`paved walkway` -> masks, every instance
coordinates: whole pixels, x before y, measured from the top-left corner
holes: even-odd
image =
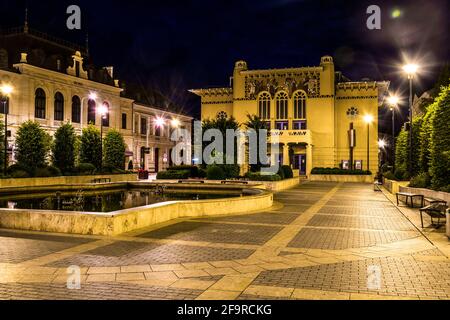
[[[208,219],[177,220],[165,225],[112,238],[60,235],[0,230],[0,299],[343,299],[450,299],[450,244],[441,231],[428,231],[424,235],[414,224],[418,222],[417,211],[396,207],[386,193],[374,192],[372,186],[362,184],[306,183],[293,189],[276,194],[273,210],[237,216]],[[81,289],[67,289],[68,266],[79,266],[81,274]]]

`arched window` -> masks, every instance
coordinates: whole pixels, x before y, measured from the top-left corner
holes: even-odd
[[[297,119],[306,119],[306,99],[307,97],[305,93],[301,91],[299,91],[294,94],[294,100],[293,98],[294,106],[294,118]]]
[[[81,101],[79,97],[77,96],[73,96],[72,101],[72,122],[75,123],[81,123]]]
[[[271,97],[269,93],[265,92],[259,96],[258,100],[259,112],[259,116],[261,119],[268,120],[271,118],[270,110],[271,104]]]
[[[277,94],[276,99],[276,111],[277,119],[287,119],[288,117],[288,97],[287,93],[283,92],[281,92]]]
[[[88,101],[88,124],[94,124],[95,126],[96,118],[96,103],[94,100],[90,99]]]
[[[59,121],[63,121],[64,119],[64,96],[59,92],[58,91],[55,95],[54,100],[54,120]]]
[[[110,108],[109,103],[107,103],[106,101],[103,103],[106,108],[107,112],[106,110],[106,114],[102,120],[102,125],[106,127],[109,127],[110,119]]]
[[[45,119],[46,117],[46,95],[43,89],[39,88],[38,88],[35,93],[35,118],[41,119]]]

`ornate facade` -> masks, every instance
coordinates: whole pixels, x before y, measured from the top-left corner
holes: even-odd
[[[232,87],[190,90],[201,97],[202,120],[219,116],[233,116],[241,124],[246,123],[248,114],[257,115],[265,121],[270,129],[271,136],[277,136],[281,147],[276,158],[280,163],[292,166],[298,174],[309,175],[313,167],[354,167],[367,169],[367,125],[364,121],[364,115],[372,115],[374,120],[369,126],[369,168],[374,174],[378,169],[378,109],[382,102],[389,86],[388,82],[376,82],[372,81],[352,82],[345,78],[340,72],[336,72],[332,56],[321,57],[320,66],[294,68],[259,70],[249,70],[246,61],[236,62],[233,74],[233,82]],[[349,134],[351,124],[356,132],[356,143],[352,151],[353,161],[349,164],[350,156]]]
[[[35,120],[52,135],[63,122],[71,122],[79,135],[90,122],[100,128],[101,121],[103,122],[104,132],[113,127],[123,134],[127,145],[126,160],[126,168],[144,168],[154,172],[165,169],[170,163],[170,151],[175,144],[169,137],[172,127],[172,120],[176,119],[178,125],[190,131],[192,118],[139,103],[124,96],[118,80],[114,78],[113,67],[97,68],[91,63],[87,51],[61,40],[50,38],[26,28],[20,28],[0,36],[0,85],[11,85],[14,89],[8,100],[8,140],[10,161],[14,163],[15,135],[21,123],[30,120]],[[98,105],[106,105],[109,111],[105,120],[97,111]],[[186,148],[190,150],[190,141]]]

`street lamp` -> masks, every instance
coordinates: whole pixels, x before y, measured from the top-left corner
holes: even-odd
[[[413,134],[412,136],[413,114],[413,79],[417,72],[419,68],[420,67],[416,64],[411,64],[411,63],[403,66],[403,70],[407,76],[409,81],[409,120],[410,121],[409,132],[409,173],[412,174],[412,142]]]
[[[5,117],[5,121],[4,126],[5,126],[4,141],[4,150],[5,154],[4,155],[4,175],[6,176],[7,169],[8,155],[8,135],[7,137],[8,129],[8,123],[9,103],[7,108],[7,104],[10,96],[13,91],[13,90],[12,86],[8,85],[3,85],[0,89],[0,90],[2,94],[3,109]]]
[[[177,119],[172,119],[171,124],[173,128],[178,128],[180,125],[180,121]]]
[[[392,113],[392,159],[392,163],[393,173],[395,170],[395,112],[398,106],[398,104],[400,100],[397,96],[393,95],[388,98],[388,104],[390,105],[390,109]]]
[[[373,121],[374,119],[372,115],[365,115],[364,118],[364,122],[368,123],[367,124],[367,171],[370,171],[370,136],[369,134],[370,130],[370,125]]]
[[[101,122],[100,120],[101,128],[101,150],[100,154],[101,164],[101,170],[103,167],[103,120],[107,118],[106,117],[108,112],[108,108],[106,103],[105,102],[99,106],[97,110],[98,112],[101,116]]]

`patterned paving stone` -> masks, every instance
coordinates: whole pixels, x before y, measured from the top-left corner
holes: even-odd
[[[400,213],[396,208],[375,208],[359,207],[355,207],[323,206],[319,211],[319,213],[323,213],[341,215],[353,215],[370,216],[393,217],[399,217]]]
[[[284,287],[335,291],[352,292],[378,293],[388,295],[399,295],[415,297],[425,297],[450,298],[450,262],[428,262],[416,261],[410,258],[397,258],[387,257],[332,264],[328,264],[316,266],[263,272],[255,279],[252,285]],[[369,267],[378,266],[381,271],[381,282],[375,281],[371,273],[369,277]],[[368,287],[379,284],[381,287]]]
[[[195,262],[218,261],[240,259],[247,259],[255,250],[205,247],[178,245],[167,245],[151,244],[140,242],[130,242],[120,241],[110,245],[101,247],[93,250],[51,263],[47,266],[58,267],[66,267],[71,265],[86,266],[102,266],[106,267],[153,264],[170,264]]]
[[[222,225],[214,223],[192,222],[183,222],[140,235],[138,237],[162,239],[172,239],[190,241],[201,241],[227,243],[242,244],[247,244],[262,245],[270,239],[281,230],[282,227],[241,225],[232,225],[226,224]]]
[[[426,250],[418,252],[412,255],[415,256],[419,256],[417,255],[424,256],[444,256],[442,252],[438,249],[428,249],[430,250]]]
[[[379,201],[368,201],[346,200],[339,200],[333,199],[329,201],[326,205],[333,206],[338,206],[359,207],[380,208],[394,208],[394,207],[391,202],[383,201],[385,202]]]
[[[233,222],[248,223],[271,224],[276,224],[287,225],[294,221],[300,214],[290,213],[266,212],[264,213],[260,213],[248,215],[233,216],[227,217],[218,218],[210,219],[205,219],[206,222],[211,220],[216,221]]]
[[[114,282],[103,282],[99,283],[93,283],[83,284],[80,290],[68,290],[65,284],[35,284],[31,283],[23,284],[19,283],[11,284],[0,284],[0,299],[5,300],[102,300],[192,300],[199,296],[203,291],[186,289],[149,286],[132,283]]]
[[[0,263],[19,263],[60,251],[83,244],[94,241],[94,239],[71,237],[57,236],[41,234],[25,234],[14,232],[4,231],[0,231]]]
[[[291,213],[301,214],[302,213],[309,209],[311,205],[307,205],[302,203],[303,204],[291,205],[285,205],[281,208],[274,210],[274,212]]]
[[[317,214],[312,218],[308,224],[308,226],[328,227],[351,228],[382,230],[414,231],[415,229],[413,225],[405,218],[401,216],[395,218],[358,216],[338,216],[321,214]]]
[[[351,248],[357,248],[374,246],[417,237],[421,235],[417,231],[406,232],[380,231],[341,230],[335,229],[321,229],[303,228],[290,243],[287,247],[300,248],[329,249],[334,250],[339,250]]]

